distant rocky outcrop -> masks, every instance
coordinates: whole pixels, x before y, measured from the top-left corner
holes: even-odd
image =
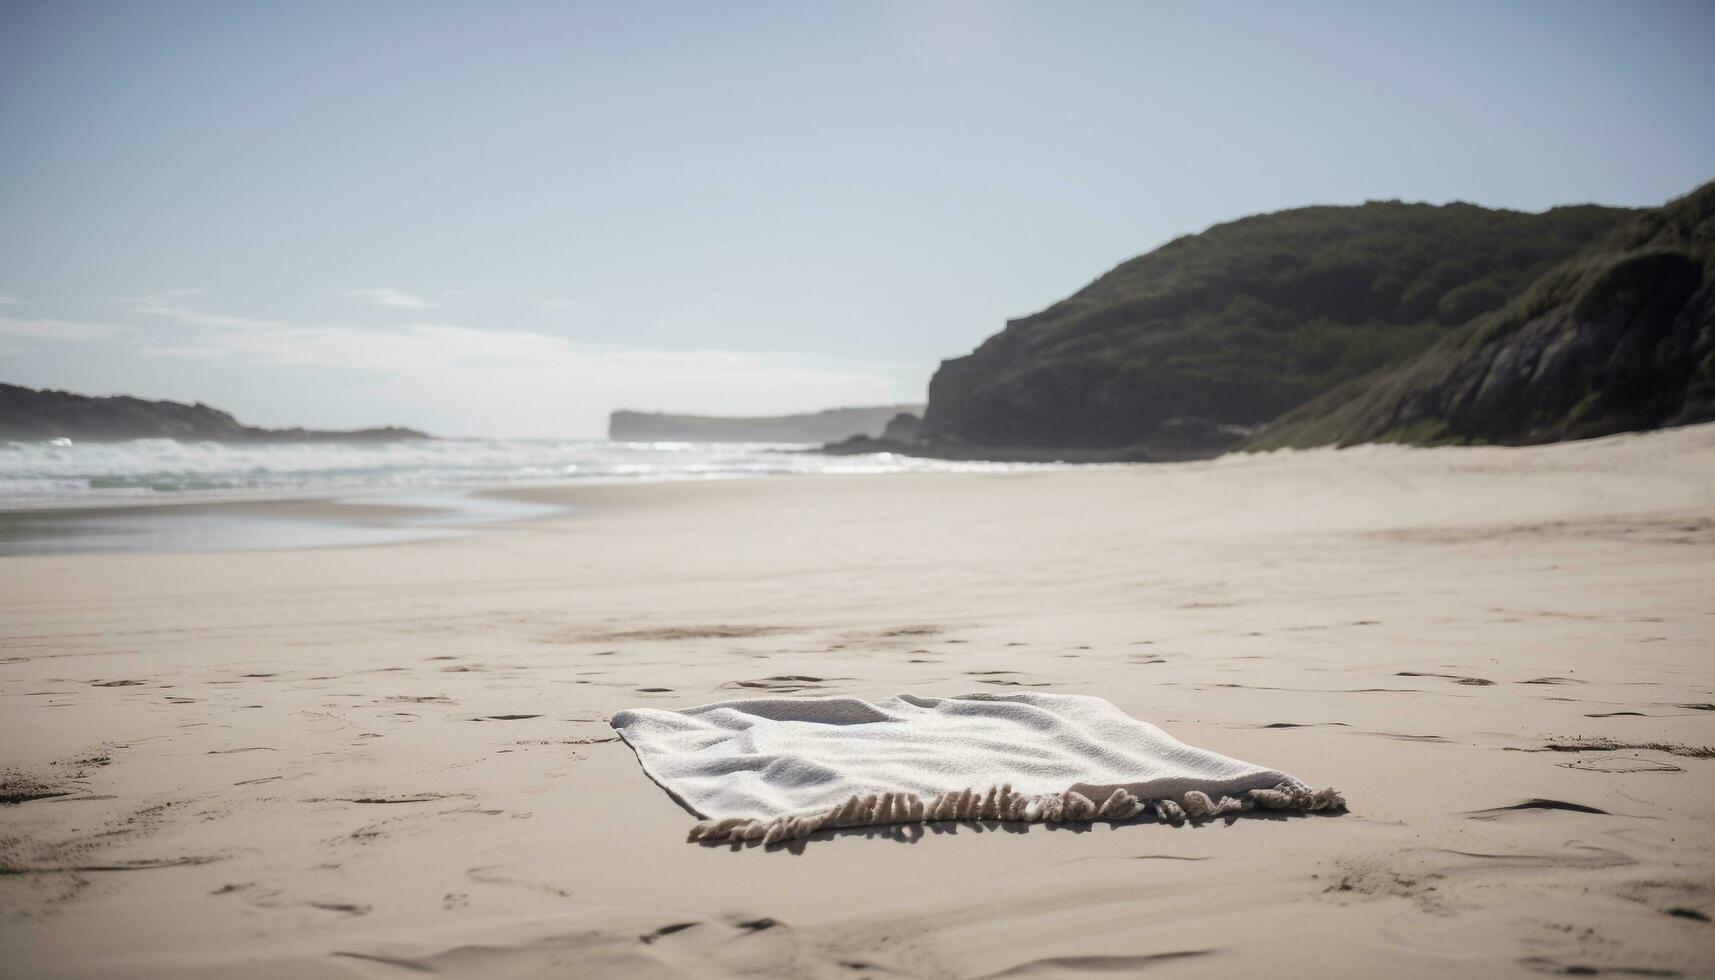
[[[1603,239],[1638,212],[1597,206],[1565,206],[1537,214],[1489,209],[1462,203],[1443,205],[1372,202],[1359,206],[1317,206],[1249,217],[1182,238],[1122,264],[1072,296],[1034,315],[1011,322],[970,354],[943,362],[932,381],[916,452],[962,458],[1044,458],[1180,459],[1218,454],[1243,442],[1256,427],[1369,371],[1400,363],[1523,292],[1545,271]]]
[[[608,438],[617,441],[827,443],[855,436],[880,436],[891,419],[902,413],[918,414],[924,409],[922,405],[890,405],[886,406],[835,408],[808,414],[762,417],[734,417],[681,415],[623,410],[613,412],[610,417]]]
[[[991,462],[1075,463],[1160,462],[1180,458],[1202,458],[1205,454],[1189,457],[1162,456],[1144,447],[1117,449],[1002,447],[975,446],[954,441],[906,441],[882,437],[855,436],[848,439],[823,445],[817,452],[837,456],[891,453],[913,457],[957,461]]]
[[[343,431],[261,428],[240,424],[232,415],[206,405],[140,399],[127,396],[97,397],[0,383],[0,440],[27,441],[67,438],[77,441],[114,441],[159,438],[187,441],[270,442],[389,441],[432,438],[425,433],[400,426]]]
[[[892,419],[880,437],[858,436],[825,445],[821,451],[833,455],[855,455],[871,453],[894,453],[918,457],[963,461],[1088,463],[1095,462],[1167,462],[1208,458],[1238,445],[1255,432],[1254,428],[1219,424],[1196,418],[1167,419],[1156,428],[1149,439],[1129,446],[978,446],[954,439],[939,438],[924,429],[921,418],[903,413]]]
[[[881,438],[901,443],[914,443],[920,440],[922,432],[922,421],[920,415],[910,412],[900,412],[887,422],[881,434]]]
[[[1260,449],[1368,442],[1523,444],[1590,437],[1715,419],[1715,181],[1661,207],[1642,214],[1591,251],[1551,269],[1517,300],[1449,335],[1414,358],[1341,387],[1283,416],[1258,434],[1247,447]]]

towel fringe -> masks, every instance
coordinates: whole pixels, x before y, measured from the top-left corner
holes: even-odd
[[[803,838],[824,829],[926,822],[998,820],[1020,822],[1121,821],[1151,808],[1160,820],[1175,825],[1253,809],[1307,811],[1344,810],[1344,797],[1331,787],[1315,791],[1306,786],[1283,783],[1271,788],[1249,790],[1244,799],[1224,795],[1218,801],[1201,791],[1189,790],[1178,800],[1167,798],[1145,801],[1118,787],[1099,804],[1071,788],[1058,794],[1018,794],[1007,783],[979,792],[970,788],[947,792],[929,799],[905,791],[854,796],[828,809],[764,819],[735,817],[700,822],[689,831],[689,841],[760,841],[765,845]]]

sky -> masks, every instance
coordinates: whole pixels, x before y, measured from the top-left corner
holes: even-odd
[[[1536,210],[1572,202],[1654,206],[1715,176],[1715,4],[1704,2],[1333,3],[961,2],[330,2],[0,2],[0,382],[216,404],[252,424],[337,427],[404,423],[447,435],[600,436],[612,408],[748,415],[921,400],[936,364],[1072,292],[1125,259],[1223,220],[1295,206],[1395,198]]]

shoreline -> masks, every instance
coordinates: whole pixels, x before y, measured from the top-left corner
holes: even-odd
[[[92,554],[214,552],[362,547],[423,541],[506,527],[559,514],[565,508],[471,490],[454,489],[403,493],[378,489],[367,492],[233,500],[167,501],[109,506],[0,510],[0,558],[79,553]]]
[[[1227,453],[1214,457],[1140,462],[1015,460],[1020,466],[983,471],[904,471],[840,473],[674,474],[438,487],[404,490],[385,487],[211,496],[182,500],[75,502],[0,510],[0,558],[58,554],[186,553],[368,547],[426,541],[504,529],[552,517],[598,499],[608,506],[633,503],[650,495],[629,493],[632,488],[770,483],[781,479],[839,481],[855,478],[1131,470],[1177,473],[1200,467],[1268,469],[1271,459],[1327,460],[1330,467],[1369,457],[1426,452],[1451,454],[1518,453],[1522,459],[1563,447],[1616,444],[1648,437],[1653,433],[1623,433],[1591,439],[1520,447],[1474,446],[1423,447],[1387,444]],[[1657,431],[1715,429],[1715,423]]]
[[[140,514],[190,514],[198,506],[234,508],[280,501],[369,501],[376,497],[473,495],[544,486],[694,481],[792,475],[1005,470],[1010,464],[941,462],[892,456],[838,459],[756,444],[619,443],[607,441],[437,440],[434,445],[459,447],[456,452],[373,452],[363,446],[260,448],[211,452],[207,444],[167,442],[160,446],[123,447],[117,455],[30,447],[8,456],[0,476],[0,518],[40,520],[44,515],[92,510],[122,517]]]

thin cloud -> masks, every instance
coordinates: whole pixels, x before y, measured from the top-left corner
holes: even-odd
[[[23,339],[77,342],[83,342],[106,339],[130,332],[130,328],[119,325],[57,319],[0,317],[0,335]]]
[[[607,412],[620,407],[741,414],[767,414],[843,404],[875,404],[900,401],[903,372],[895,366],[832,366],[791,353],[715,350],[645,350],[587,345],[547,333],[422,322],[386,327],[328,323],[300,323],[256,317],[223,315],[173,307],[150,307],[149,314],[170,319],[189,332],[175,332],[142,349],[149,356],[222,361],[240,369],[315,379],[326,391],[329,377],[346,377],[353,390],[397,408],[389,411],[438,431],[519,435],[559,435],[602,430]]]
[[[385,287],[344,290],[342,294],[364,300],[373,305],[385,308],[407,310],[424,310],[440,307],[440,303],[401,289]]]
[[[285,321],[204,313],[184,307],[154,304],[143,304],[132,307],[132,312],[172,320],[188,326],[233,330],[267,330],[290,328]]]
[[[200,287],[181,287],[149,290],[132,295],[105,298],[104,301],[121,303],[135,308],[157,305],[172,305],[209,296],[211,291]]]
[[[15,305],[20,301],[13,295],[6,292],[0,292],[0,305]]]

